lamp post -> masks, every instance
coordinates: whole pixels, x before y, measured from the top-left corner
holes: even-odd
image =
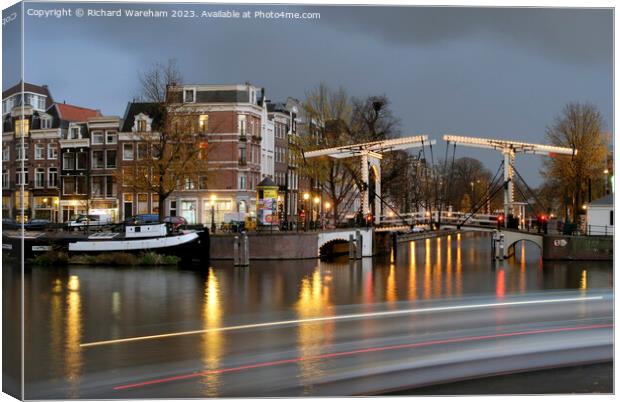
[[[608,176],[609,174],[609,170],[606,168],[603,173],[605,174],[605,185],[604,187],[606,196],[608,193],[609,195],[609,191],[608,184],[609,180]]]
[[[307,192],[306,191],[303,195],[304,203],[305,218],[304,219],[304,230],[307,231],[308,229],[309,216],[308,215],[308,202],[310,198],[310,194]]]
[[[210,195],[211,215],[211,233],[215,233],[216,232],[215,213],[215,204],[216,198],[217,198],[215,194]]]
[[[327,225],[325,226],[329,226],[329,209],[331,208],[331,204],[328,200],[324,205],[325,211],[325,215],[327,219]]]
[[[318,221],[320,220],[320,198],[319,196],[315,196],[313,200],[314,204],[316,207],[316,219],[314,219],[314,225],[315,229],[316,229],[318,225]]]

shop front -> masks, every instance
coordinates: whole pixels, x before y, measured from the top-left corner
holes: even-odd
[[[59,196],[33,196],[33,219],[45,219],[54,222],[58,221]]]
[[[107,199],[105,200],[92,200],[90,203],[89,214],[94,215],[105,215],[110,216],[113,222],[118,222],[119,218],[118,204],[118,200],[114,199]]]

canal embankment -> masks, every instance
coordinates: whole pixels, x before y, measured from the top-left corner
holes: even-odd
[[[543,260],[568,260],[613,261],[613,236],[577,236],[555,235],[546,235],[543,239]]]

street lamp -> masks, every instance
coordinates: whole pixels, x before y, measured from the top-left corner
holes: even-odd
[[[606,196],[609,192],[608,184],[609,180],[608,178],[609,170],[606,168],[603,173],[605,174],[605,187],[604,185],[605,191]]]
[[[210,197],[211,211],[211,233],[215,233],[216,229],[215,218],[215,203],[217,196],[214,194],[213,193]]]
[[[308,212],[308,202],[310,198],[310,194],[307,192],[303,193],[305,215],[304,222],[304,228],[307,232],[308,228],[309,219]]]
[[[320,219],[320,205],[319,207],[320,202],[320,198],[319,196],[315,196],[313,200],[314,204],[316,207],[316,218],[314,215],[314,206],[312,209],[313,213],[313,217],[314,227],[316,229],[318,225],[317,224]]]
[[[324,203],[324,207],[326,212],[325,211],[325,216],[326,216],[328,221],[327,223],[329,226],[329,210],[331,207],[331,203],[328,201]]]

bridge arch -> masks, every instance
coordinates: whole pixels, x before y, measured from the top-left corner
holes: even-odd
[[[323,246],[332,247],[335,245],[346,243],[346,249],[348,253],[348,244],[350,236],[356,237],[356,233],[359,232],[362,238],[362,257],[369,257],[373,255],[373,228],[352,228],[350,229],[339,229],[319,232],[317,238],[317,246],[318,257],[321,257],[323,251],[327,251]]]
[[[349,240],[342,238],[335,238],[325,242],[324,244],[319,246],[319,254],[320,258],[325,258],[327,259],[349,254]],[[356,247],[355,243],[353,247]]]

